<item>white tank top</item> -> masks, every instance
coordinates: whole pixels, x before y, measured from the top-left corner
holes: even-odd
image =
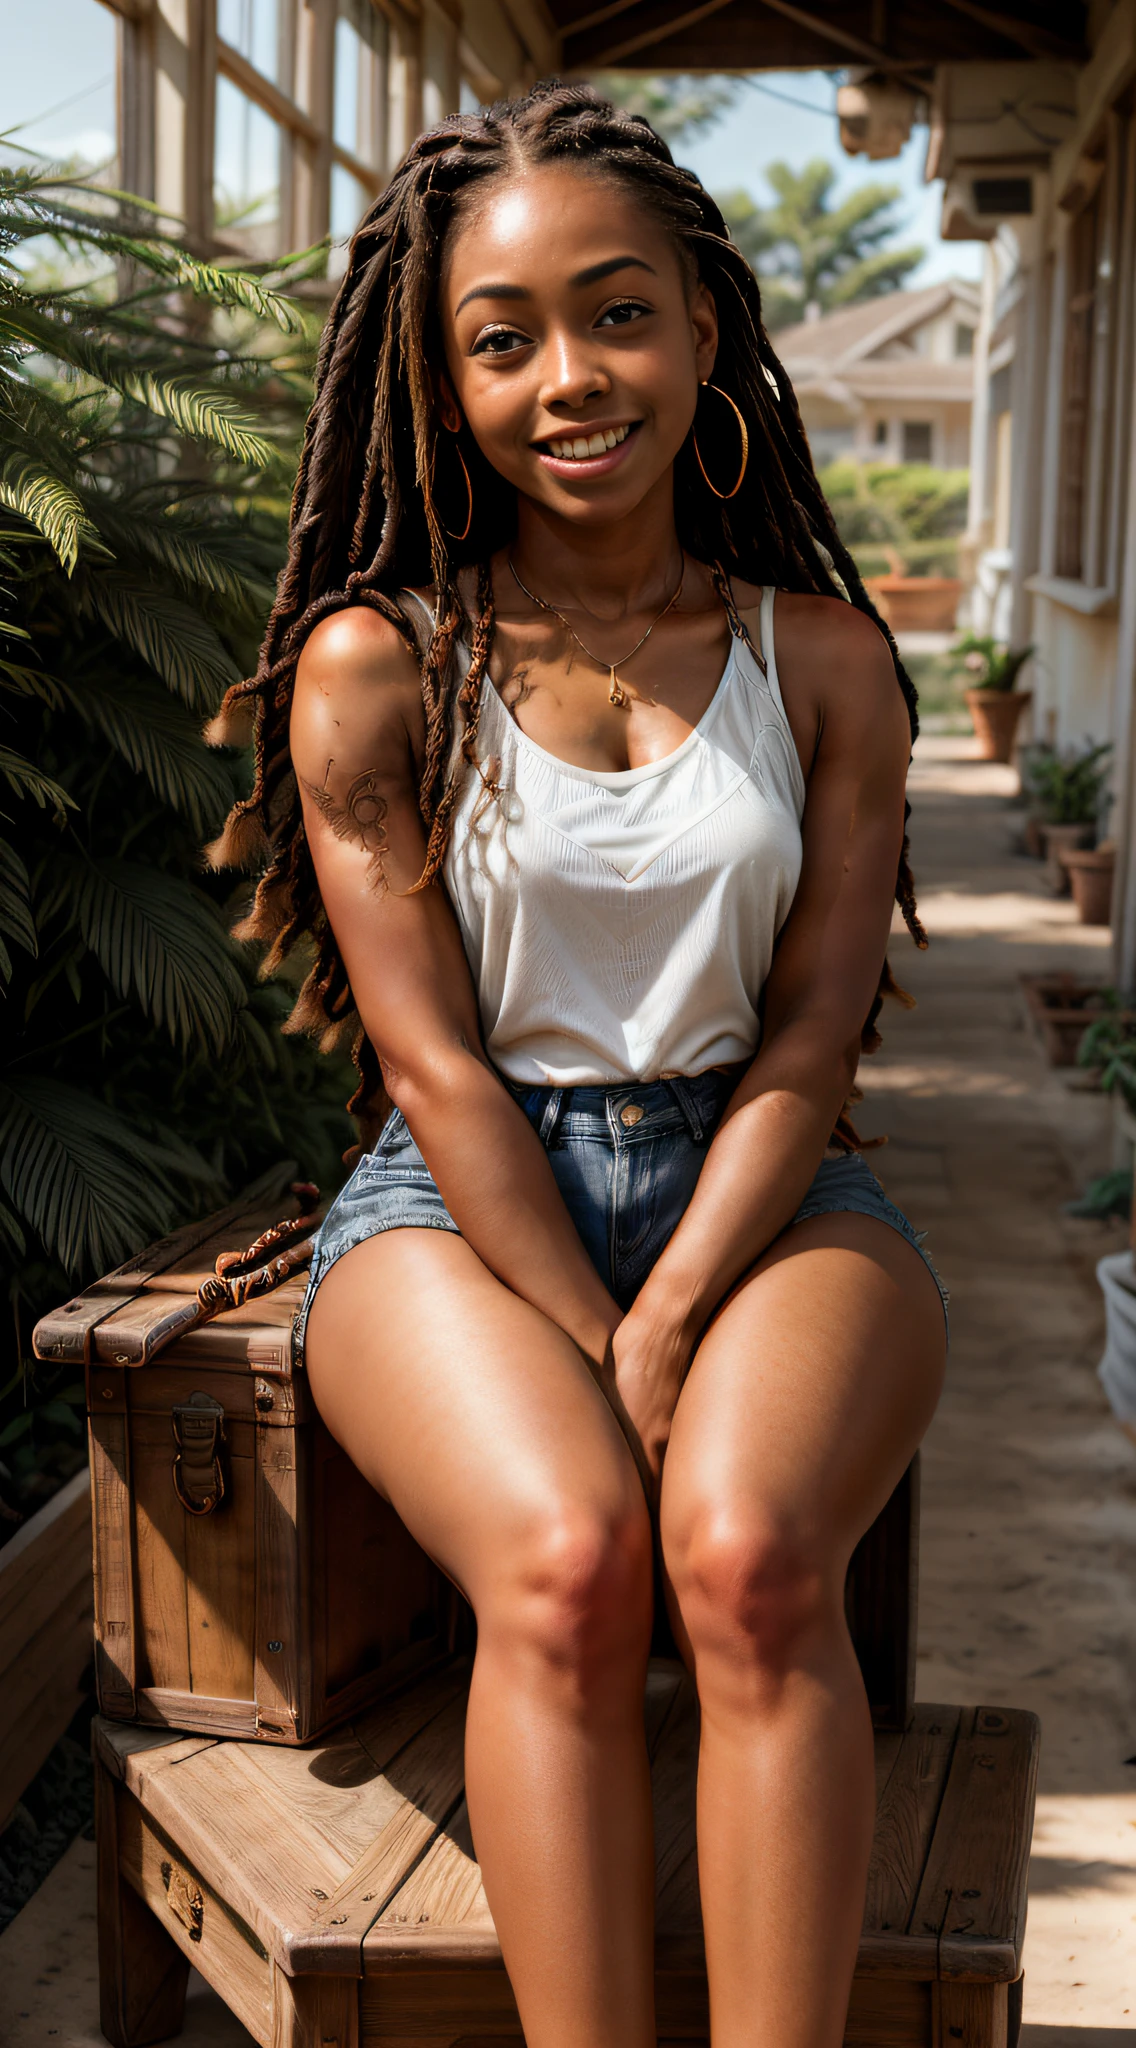
[[[689,1075],[753,1056],[760,1037],[759,1004],[777,935],[789,912],[800,875],[805,782],[781,697],[774,654],[773,591],[762,594],[760,620],[766,675],[745,640],[735,637],[715,696],[692,734],[666,758],[628,771],[598,771],[569,764],[541,748],[520,729],[487,676],[479,727],[479,759],[496,796],[471,766],[461,789],[444,871],[476,987],[486,1048],[495,1065],[512,1081],[569,1086]]]

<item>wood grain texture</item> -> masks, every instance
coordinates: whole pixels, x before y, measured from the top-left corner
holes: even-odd
[[[128,1428],[124,1402],[120,1394],[118,1401],[100,1402],[98,1414],[92,1409],[89,1428],[94,1542],[94,1622],[96,1677],[101,1712],[129,1719],[135,1713],[135,1616]]]
[[[938,1936],[938,1975],[946,1979],[1012,1982],[1020,1975],[1026,1911],[1026,1890],[1040,1735],[1037,1717],[1017,1709],[965,1709],[938,1820],[912,1918],[912,1932]]]
[[[128,1795],[96,1758],[95,1797],[98,1876],[97,1897],[101,2028],[114,2048],[147,2048],[147,2044],[163,2041],[181,2030],[189,1965],[168,1933],[159,1924],[128,1881],[119,1814]]]
[[[465,1696],[459,1695],[393,1758],[382,1780],[397,1792],[399,1802],[358,1863],[320,1911],[307,1935],[291,1948],[290,1962],[296,1974],[327,1969],[336,1974],[345,1974],[353,1958],[355,1975],[363,1975],[363,1938],[381,1949],[385,1933],[380,1916],[438,1833],[452,1817],[461,1801],[464,1778]]]
[[[134,1798],[118,1788],[119,1871],[148,1911],[153,1926],[206,1978],[258,2041],[269,2041],[271,2022],[271,1966],[262,1944],[183,1855],[178,1846],[157,1829]]]
[[[911,1924],[959,1730],[959,1709],[916,1707],[912,1725],[899,1742],[899,1750],[879,1798],[866,1898],[864,1932],[872,1936],[902,1936],[904,1954],[909,1964],[924,1958],[929,1976],[937,1973],[938,1936]],[[876,1964],[887,1954],[887,1945],[877,1940],[872,1951]]]
[[[310,1659],[301,1626],[303,1556],[298,1518],[301,1477],[298,1469],[302,1451],[295,1429],[256,1429],[255,1506],[256,1591],[253,1654],[257,1727],[276,1734],[291,1734],[300,1739],[312,1732]]]
[[[274,1970],[274,2000],[271,2048],[360,2048],[358,1992],[356,1982],[327,1978],[291,1979],[277,1966]]]
[[[933,1986],[933,2019],[932,2048],[1007,2048],[1009,1986],[1004,1983],[983,1984],[942,1982]]]

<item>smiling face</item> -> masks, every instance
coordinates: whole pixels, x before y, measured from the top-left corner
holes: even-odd
[[[715,305],[704,286],[690,284],[671,235],[634,194],[608,178],[577,168],[546,164],[490,185],[455,224],[448,239],[440,301],[450,392],[443,392],[443,419],[457,425],[454,396],[483,454],[497,471],[529,499],[574,524],[602,525],[629,515],[668,475],[693,420],[699,382],[711,375],[717,340]]]

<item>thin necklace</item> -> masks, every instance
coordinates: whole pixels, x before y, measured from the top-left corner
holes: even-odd
[[[538,608],[557,617],[568,633],[585,655],[601,669],[607,669],[609,677],[608,701],[616,708],[625,708],[633,701],[624,690],[617,675],[617,667],[626,665],[643,647],[658,624],[673,608],[682,592],[685,574],[685,559],[684,555],[678,585],[674,593],[629,652],[615,662],[610,662],[594,653],[583,641],[562,612],[554,605],[532,592],[520,577],[510,552],[508,560],[512,575],[519,588]]]

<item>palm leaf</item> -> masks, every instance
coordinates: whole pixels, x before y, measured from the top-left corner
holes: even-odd
[[[0,930],[34,956],[38,951],[36,927],[31,908],[29,876],[23,862],[7,842],[0,838]],[[11,961],[6,948],[0,940],[0,951],[3,955],[2,978],[6,983],[11,977]]]
[[[152,584],[115,572],[95,571],[87,579],[83,591],[84,609],[91,608],[111,632],[134,649],[189,706],[212,713],[229,684],[239,679],[239,671],[212,625],[196,610]]]
[[[37,769],[24,757],[0,745],[0,773],[17,795],[31,797],[41,809],[51,807],[54,811],[57,822],[62,823],[66,809],[77,810],[75,802],[57,782]]]
[[[167,1172],[154,1160],[152,1144],[116,1111],[78,1089],[49,1077],[9,1078],[0,1089],[0,1182],[18,1217],[36,1233],[48,1252],[73,1273],[83,1268],[103,1270],[118,1264],[171,1223],[175,1205]]]
[[[155,795],[182,812],[201,835],[214,828],[233,801],[234,785],[222,762],[202,745],[198,723],[160,687],[125,673],[112,674],[103,669],[68,687],[68,696],[89,724],[96,726],[132,769],[144,775]]]
[[[245,1000],[245,989],[222,924],[209,901],[183,880],[133,862],[68,862],[67,890],[71,915],[118,996],[134,998],[154,1024],[167,1030],[178,1048],[187,1052],[203,1039],[219,1054],[232,1036],[235,1013]]]
[[[83,542],[100,546],[97,532],[76,492],[64,480],[30,457],[15,451],[7,457],[0,472],[0,503],[26,519],[45,536],[68,575],[73,574]]]

